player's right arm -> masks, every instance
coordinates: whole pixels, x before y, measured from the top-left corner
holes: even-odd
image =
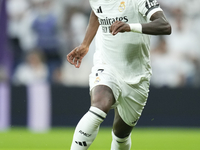
[[[74,49],[67,55],[67,59],[69,63],[73,65],[77,68],[79,68],[81,64],[83,58],[87,53],[89,51],[89,47],[92,41],[95,36],[99,26],[98,18],[93,11],[91,11],[90,18],[88,26],[86,30],[86,32],[83,42],[79,45],[81,46],[79,46]]]
[[[114,35],[115,35],[119,32],[131,32],[129,31],[140,33],[154,35],[167,35],[171,34],[171,26],[169,22],[167,20],[164,14],[162,8],[161,10],[159,3],[156,1],[158,0],[132,0],[137,3],[139,13],[148,21],[149,19],[149,22],[145,23],[134,23],[128,24],[124,22],[120,21],[117,21],[113,23],[110,29],[111,33]]]

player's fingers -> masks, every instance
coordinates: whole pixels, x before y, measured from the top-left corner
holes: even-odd
[[[112,33],[114,25],[112,24],[110,28],[110,33]]]
[[[72,54],[70,52],[67,56],[67,60],[70,60],[72,56]]]
[[[76,67],[77,63],[79,59],[80,58],[75,57],[73,61],[73,65]]]
[[[119,28],[122,26],[123,22],[119,21],[115,23],[114,26],[112,33],[115,33],[118,29]]]
[[[73,58],[71,54],[68,54],[67,56],[67,60],[70,64],[71,63],[73,62]]]
[[[74,65],[74,55],[72,55],[68,56],[68,59],[67,59],[70,64]]]
[[[77,62],[77,63],[75,67],[78,68],[80,67],[82,60],[83,59],[79,59]]]
[[[112,27],[112,32],[111,30],[112,34],[117,30],[118,27],[119,29],[120,21],[117,21],[115,22],[111,25]]]
[[[117,23],[115,21],[111,26],[110,28],[110,32],[113,32],[115,24]]]
[[[123,31],[123,25],[124,25],[121,21],[119,24],[118,23],[115,29],[116,30],[113,30],[112,34],[115,35],[119,32],[122,31]]]
[[[67,56],[67,59],[70,64],[74,65],[74,58],[75,58],[77,54],[76,55],[76,50],[79,48],[77,47],[71,51]]]
[[[112,34],[115,35],[119,32],[125,32],[124,25],[121,26]]]

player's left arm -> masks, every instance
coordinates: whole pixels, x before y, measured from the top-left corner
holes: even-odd
[[[161,11],[157,11],[150,17],[151,22],[142,24],[138,23],[139,24],[134,24],[134,25],[131,30],[131,24],[129,24],[119,21],[117,21],[112,24],[110,29],[112,34],[115,35],[120,32],[132,32],[130,31],[142,33],[144,34],[157,35],[167,35],[171,34],[171,26],[169,22],[167,20],[163,12]],[[136,30],[134,31],[132,30]]]
[[[151,16],[151,19],[150,17],[151,22],[145,24],[141,24],[142,26],[142,33],[146,34],[157,35],[167,35],[171,34],[171,26],[169,22],[167,20],[162,11],[159,11],[155,13]]]

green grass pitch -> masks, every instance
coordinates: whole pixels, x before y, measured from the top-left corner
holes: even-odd
[[[131,150],[200,150],[200,128],[144,128],[136,127],[132,133],[132,146]],[[0,150],[69,150],[70,148],[72,138],[73,134],[74,128],[52,128],[49,132],[45,133],[31,133],[28,129],[24,128],[12,128],[7,131],[0,131]],[[111,128],[101,128],[98,135],[93,144],[88,150],[110,150],[111,140]]]

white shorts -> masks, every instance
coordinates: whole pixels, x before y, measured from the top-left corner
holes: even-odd
[[[130,85],[123,81],[123,79],[119,76],[115,70],[107,65],[101,64],[102,65],[97,65],[92,68],[92,72],[89,77],[90,91],[96,86],[101,85],[105,85],[111,88],[115,98],[116,102],[112,107],[113,108],[117,107],[120,116],[123,120],[124,122],[130,126],[135,126],[137,122],[140,117],[146,103],[148,95],[149,90],[149,86],[150,76],[146,78],[143,78],[138,84]]]

